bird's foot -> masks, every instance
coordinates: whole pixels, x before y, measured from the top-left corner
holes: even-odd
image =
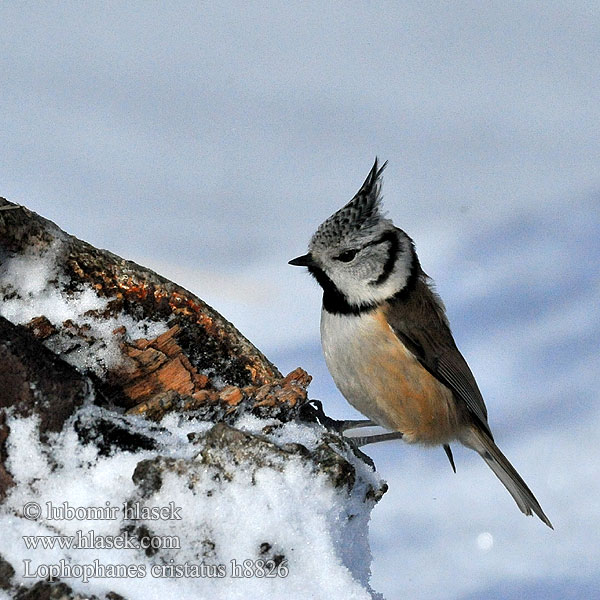
[[[353,438],[348,437],[344,437],[344,440],[350,443],[348,445],[355,456],[364,462],[369,466],[375,471],[376,469],[374,462],[368,455],[361,451],[359,447],[353,442]]]
[[[363,427],[376,426],[376,424],[369,420],[336,420],[329,417],[324,413],[322,402],[318,400],[310,400],[303,408],[304,411],[328,429],[342,433],[347,430]]]

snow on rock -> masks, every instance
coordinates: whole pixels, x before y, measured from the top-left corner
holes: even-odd
[[[79,598],[150,600],[154,598],[237,599],[380,598],[369,586],[371,557],[368,540],[369,513],[387,488],[363,454],[341,435],[324,427],[330,421],[308,402],[309,375],[299,368],[285,377],[223,317],[189,292],[151,271],[73,238],[36,214],[0,199],[0,599]]]
[[[46,347],[80,370],[100,380],[104,384],[102,392],[114,403],[127,409],[168,390],[191,397],[205,389],[216,389],[227,385],[242,386],[267,384],[282,377],[275,366],[218,313],[193,294],[146,268],[94,247],[64,232],[54,224],[28,210],[0,198],[0,315],[12,323],[27,326]],[[135,386],[135,379],[146,380],[150,374],[152,381],[148,386]],[[164,347],[152,343],[168,332]],[[131,376],[125,380],[122,375],[128,372]]]
[[[183,419],[171,413],[152,431],[140,417],[125,417],[139,434],[155,440],[156,448],[106,454],[93,444],[83,444],[74,426],[78,419],[94,417],[83,407],[61,433],[51,435],[51,451],[39,441],[37,417],[9,417],[8,467],[17,483],[0,509],[1,555],[14,570],[11,586],[30,585],[52,573],[75,592],[102,597],[110,590],[126,598],[283,598],[287,600],[314,598],[374,598],[368,584],[371,560],[368,542],[368,515],[383,491],[382,482],[341,440],[334,447],[327,432],[318,424],[265,422],[254,417],[241,417],[235,427]],[[101,548],[128,537],[132,545],[151,538],[156,550]],[[326,470],[313,458],[322,452],[337,456],[344,469]],[[72,540],[83,540],[96,548],[58,548]],[[162,510],[161,518],[138,518],[151,508]],[[42,548],[40,535],[53,544],[53,548]],[[101,509],[90,515],[83,508]],[[37,539],[37,548],[26,547]]]
[[[25,253],[5,259],[0,267],[0,289],[5,297],[0,304],[0,315],[13,323],[25,325],[42,314],[58,333],[50,337],[46,345],[54,352],[61,355],[65,361],[82,371],[90,371],[100,377],[105,376],[108,370],[119,367],[124,359],[120,344],[123,339],[115,335],[115,330],[122,327],[128,340],[143,338],[154,338],[168,330],[166,321],[136,320],[129,315],[123,314],[109,317],[103,316],[109,303],[109,298],[99,296],[90,284],[83,284],[76,290],[69,289],[70,280],[60,271],[60,259],[65,250],[64,243],[60,238],[56,238],[49,247],[41,250],[28,249]],[[92,343],[82,343],[82,335],[84,331],[85,340]],[[64,322],[70,323],[67,327],[61,328]]]

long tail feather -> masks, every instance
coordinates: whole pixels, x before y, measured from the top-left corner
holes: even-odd
[[[461,441],[467,446],[477,451],[510,493],[521,511],[526,515],[534,513],[549,527],[553,529],[553,526],[528,486],[491,438],[483,431],[475,427],[471,427],[468,434]]]

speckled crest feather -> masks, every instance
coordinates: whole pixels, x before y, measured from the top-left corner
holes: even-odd
[[[354,197],[343,207],[321,224],[311,239],[311,247],[318,246],[330,246],[338,242],[351,233],[363,229],[368,229],[379,223],[383,216],[380,212],[381,175],[387,164],[387,160],[380,168],[376,158],[373,166],[362,186]]]

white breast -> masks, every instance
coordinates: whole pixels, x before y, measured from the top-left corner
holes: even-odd
[[[378,409],[373,397],[373,388],[365,372],[370,370],[365,361],[369,361],[370,350],[377,341],[377,326],[375,321],[368,313],[357,316],[353,315],[336,315],[323,310],[321,316],[321,342],[326,363],[337,387],[352,406],[376,423],[392,428],[385,417]]]

